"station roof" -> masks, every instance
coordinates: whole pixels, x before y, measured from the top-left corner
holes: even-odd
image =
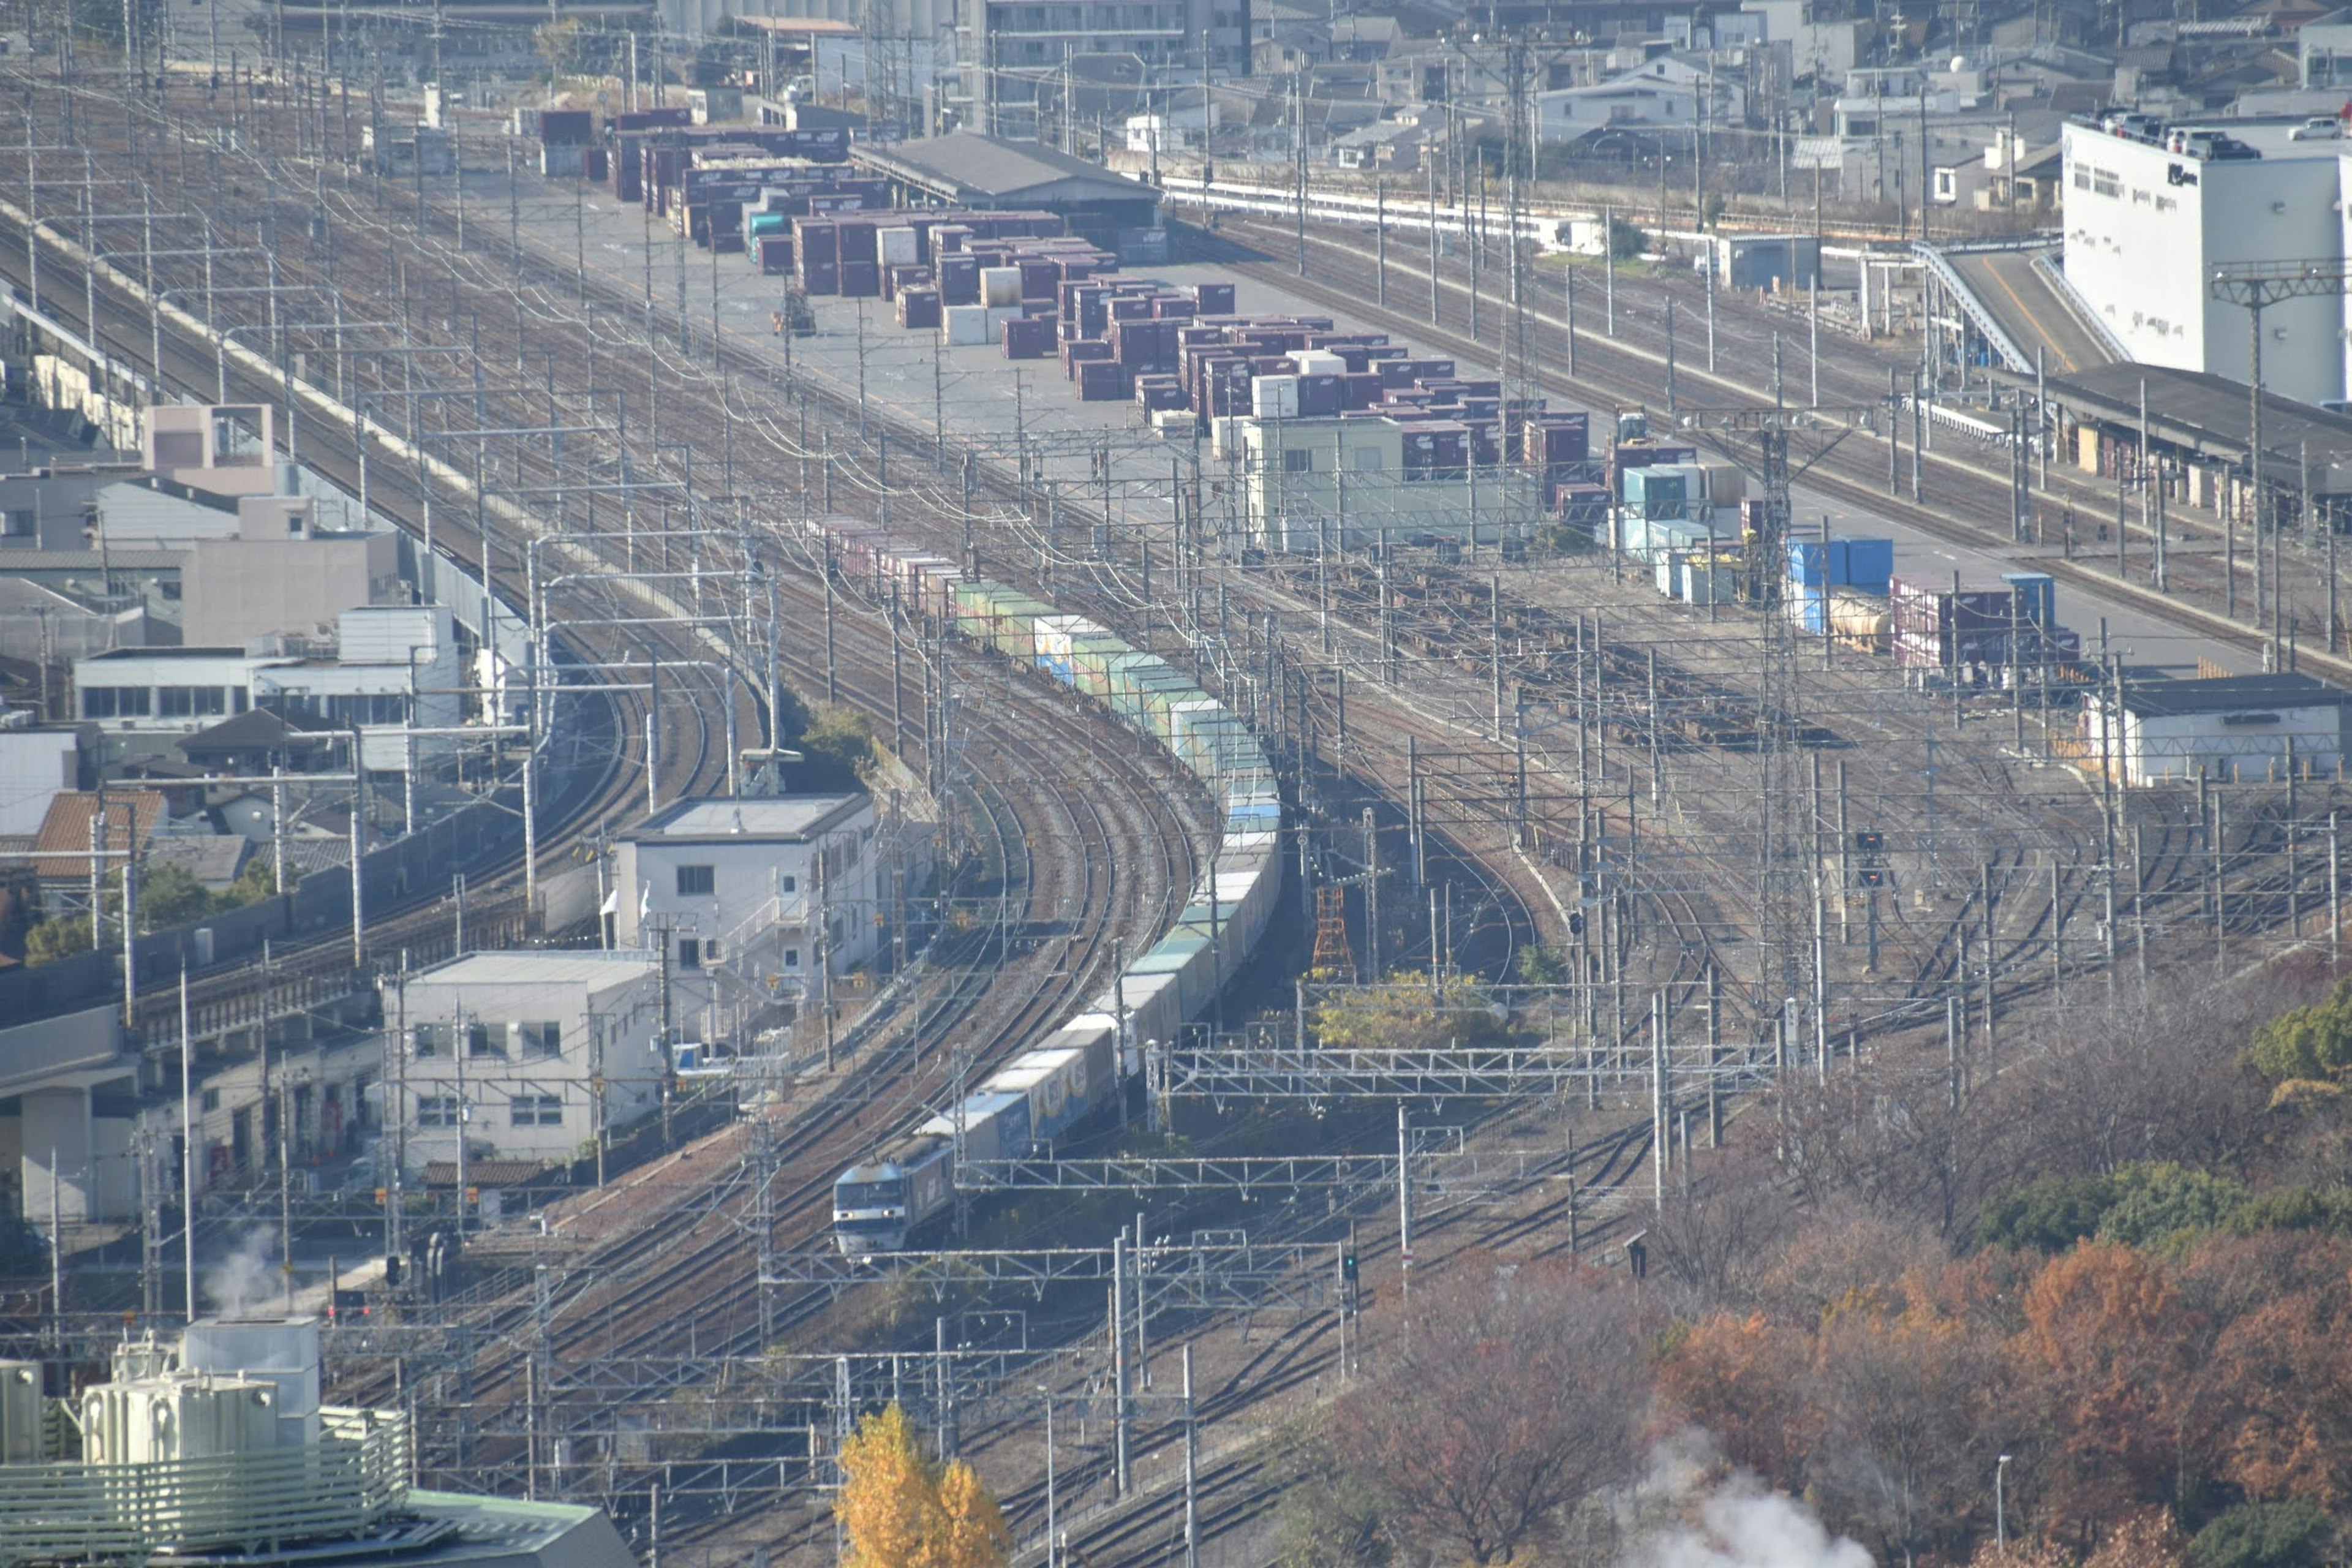
[[[2250,437],[2250,395],[2246,384],[2210,374],[2124,362],[2048,379],[2052,396],[2082,418],[2114,426],[2138,427],[2141,382],[2146,381],[2149,432],[2153,441],[2204,456],[2242,464]],[[2323,493],[2352,492],[2352,417],[2266,391],[2263,396],[2264,467],[2276,481],[2301,489],[2301,459],[2307,449],[2315,489]]]
[[[882,147],[861,144],[852,149],[852,161],[950,203],[984,208],[994,206],[1051,206],[1097,203],[1157,202],[1153,187],[1110,174],[1101,167],[1038,144],[1010,142],[973,132],[961,131]]]
[[[2125,711],[2144,719],[2240,713],[2255,710],[2342,706],[2352,700],[2352,695],[2324,684],[2309,675],[2284,672],[2183,680],[2163,679],[2126,683],[2121,700]]]

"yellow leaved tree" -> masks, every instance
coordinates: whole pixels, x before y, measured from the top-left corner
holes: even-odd
[[[1011,1541],[994,1500],[970,1465],[958,1461],[938,1468],[926,1457],[902,1408],[895,1402],[881,1413],[865,1416],[842,1449],[843,1483],[835,1510],[844,1528],[846,1546],[844,1568],[1005,1568]]]
[[[970,1465],[961,1460],[950,1463],[940,1476],[936,1491],[940,1515],[939,1532],[934,1541],[929,1568],[1003,1568],[1008,1560],[1011,1540],[996,1502]]]

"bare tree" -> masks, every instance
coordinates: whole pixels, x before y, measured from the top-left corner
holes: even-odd
[[[1632,1290],[1574,1265],[1498,1266],[1463,1259],[1444,1277],[1415,1288],[1410,1314],[1388,1324],[1371,1377],[1336,1412],[1331,1447],[1341,1466],[1381,1497],[1396,1532],[1438,1553],[1478,1564],[1507,1563],[1552,1529],[1564,1510],[1632,1475],[1647,1394]]]

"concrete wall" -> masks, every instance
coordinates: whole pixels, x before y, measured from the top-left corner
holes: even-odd
[[[51,798],[58,792],[78,787],[79,765],[79,735],[72,729],[0,729],[0,835],[32,835],[37,831]]]
[[[384,533],[265,542],[252,539],[208,539],[195,545],[183,572],[185,640],[189,646],[241,646],[259,636],[333,625],[344,610],[374,603],[392,592],[399,578],[397,537]]]

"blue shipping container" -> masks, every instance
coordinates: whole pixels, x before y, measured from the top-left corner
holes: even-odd
[[[1888,593],[1892,574],[1894,545],[1892,539],[1858,537],[1838,542],[1846,547],[1843,575],[1833,574],[1837,563],[1832,562],[1832,585],[1851,587],[1881,596]]]
[[[2003,574],[2002,580],[2018,596],[2017,615],[2021,620],[2048,629],[2055,626],[2054,581],[2050,574],[2038,573],[2011,573]]]
[[[1810,587],[1843,586],[1880,595],[1886,594],[1892,574],[1893,545],[1892,539],[1833,538],[1828,541],[1792,539],[1789,542],[1788,579]]]

